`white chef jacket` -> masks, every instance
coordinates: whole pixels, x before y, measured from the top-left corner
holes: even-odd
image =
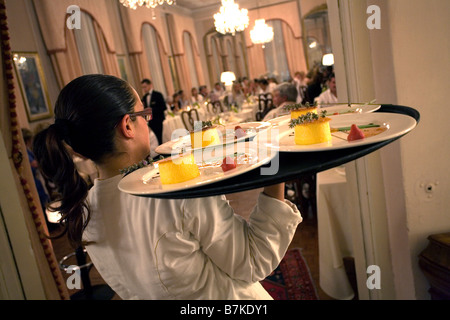
[[[217,196],[195,199],[167,200],[135,196],[119,191],[117,186],[122,176],[118,176],[104,180],[96,179],[89,193],[88,200],[91,210],[91,219],[83,235],[83,240],[91,242],[85,246],[89,256],[102,277],[122,299],[272,299],[259,282],[269,275],[277,266],[283,257],[302,218],[296,207],[288,201],[281,201],[261,194],[248,223],[241,217],[235,214],[224,197]]]

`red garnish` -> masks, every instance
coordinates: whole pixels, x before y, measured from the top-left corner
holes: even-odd
[[[223,160],[222,164],[221,166],[223,171],[225,172],[230,170],[236,168],[237,164],[236,158],[233,158],[229,156],[226,156]]]
[[[350,132],[347,138],[348,141],[352,141],[362,139],[366,138],[365,137],[363,131],[358,127],[354,124],[353,125],[352,123]]]
[[[335,112],[335,113],[332,114],[334,115],[339,115],[340,113],[339,112]]]
[[[236,126],[234,130],[235,130],[235,138],[237,139],[242,137],[246,135],[245,131],[239,126]]]

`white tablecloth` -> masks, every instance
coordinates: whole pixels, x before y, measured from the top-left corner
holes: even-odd
[[[256,102],[252,103],[244,103],[240,109],[239,113],[239,117],[241,117],[247,121],[256,121],[256,114],[258,111],[258,103]]]
[[[177,115],[173,116],[167,115],[164,121],[163,120],[163,125],[162,142],[164,143],[169,141],[172,140],[172,132],[177,129],[184,128],[186,128],[185,127],[182,120],[180,115]]]
[[[350,224],[348,220],[349,210],[348,190],[344,167],[337,167],[317,174],[317,203],[318,225],[319,253],[320,285],[323,291],[333,298],[343,300],[349,300],[354,297],[354,293],[346,274],[343,261],[343,257],[352,256],[352,248]]]
[[[170,114],[166,115],[165,119],[163,122],[163,131],[162,135],[163,143],[167,142],[180,136],[172,137],[172,133],[177,129],[186,129],[184,125],[181,117],[181,113],[178,113],[173,116],[169,115]],[[197,109],[199,115],[200,121],[205,121],[208,119],[209,115],[205,108],[206,107],[201,107]]]

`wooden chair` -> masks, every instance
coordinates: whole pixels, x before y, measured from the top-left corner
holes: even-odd
[[[268,112],[274,108],[273,101],[273,97],[271,93],[268,93],[264,94],[259,94],[258,99],[258,110],[256,114],[256,120],[258,121],[262,121],[265,116]]]
[[[212,115],[216,115],[221,113],[225,111],[224,110],[221,102],[219,101],[215,101],[213,102],[208,102],[207,107],[208,112]]]
[[[181,118],[186,129],[186,130],[190,131],[194,130],[194,126],[196,121],[200,121],[199,114],[197,110],[198,109],[192,109],[188,111],[182,111],[181,116]]]

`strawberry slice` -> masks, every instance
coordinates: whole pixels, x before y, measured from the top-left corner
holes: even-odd
[[[239,126],[236,126],[234,130],[235,130],[235,139],[241,138],[242,137],[246,135],[245,131]]]
[[[237,164],[236,158],[230,157],[231,156],[226,156],[223,160],[223,161],[221,166],[223,171],[225,172],[230,170],[236,168]]]
[[[350,132],[347,138],[348,141],[352,141],[362,139],[366,138],[365,137],[363,131],[357,126],[355,125],[357,124],[353,124],[352,123]]]

